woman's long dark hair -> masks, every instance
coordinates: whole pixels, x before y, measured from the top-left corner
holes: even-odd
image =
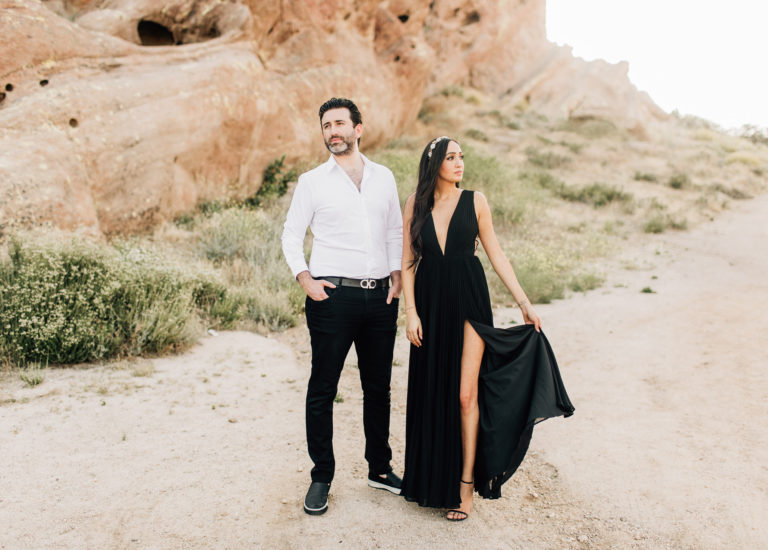
[[[453,139],[444,136],[428,143],[422,154],[419,166],[418,179],[414,200],[413,211],[410,226],[410,234],[413,257],[410,268],[414,268],[422,256],[423,250],[423,244],[421,236],[421,231],[434,204],[434,192],[437,182],[437,177],[449,144]],[[457,181],[456,187],[460,186]]]

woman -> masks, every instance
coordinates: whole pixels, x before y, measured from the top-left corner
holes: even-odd
[[[429,142],[422,155],[416,192],[407,198],[405,207],[402,276],[406,318],[406,335],[411,344],[407,406],[405,468],[402,491],[405,498],[425,506],[448,508],[446,519],[456,521],[466,520],[472,508],[473,488],[486,498],[499,498],[500,488],[522,461],[535,423],[548,417],[572,414],[573,409],[566,394],[551,350],[540,332],[541,322],[519,283],[494,234],[489,205],[482,193],[459,189],[464,167],[462,150],[456,141],[444,136]],[[495,270],[520,307],[526,325],[505,330],[493,329],[490,299],[482,265],[475,254],[479,238]]]

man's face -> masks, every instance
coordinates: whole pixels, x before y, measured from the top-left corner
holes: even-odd
[[[327,148],[335,155],[347,155],[357,150],[357,140],[362,133],[362,125],[353,126],[349,111],[346,107],[327,110],[322,117],[321,124],[324,142]]]

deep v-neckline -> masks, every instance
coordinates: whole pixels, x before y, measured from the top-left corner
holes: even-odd
[[[432,211],[430,209],[430,217],[432,222],[433,228],[438,246],[441,251],[443,257],[445,257],[448,241],[449,234],[452,222],[458,209],[460,202],[465,191],[461,189],[459,197],[449,219],[445,234],[445,243],[441,246],[437,232],[437,229]]]

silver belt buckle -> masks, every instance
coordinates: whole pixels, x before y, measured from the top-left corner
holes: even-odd
[[[360,283],[361,288],[366,289],[373,289],[375,288],[377,284],[377,280],[375,279],[362,279]]]

